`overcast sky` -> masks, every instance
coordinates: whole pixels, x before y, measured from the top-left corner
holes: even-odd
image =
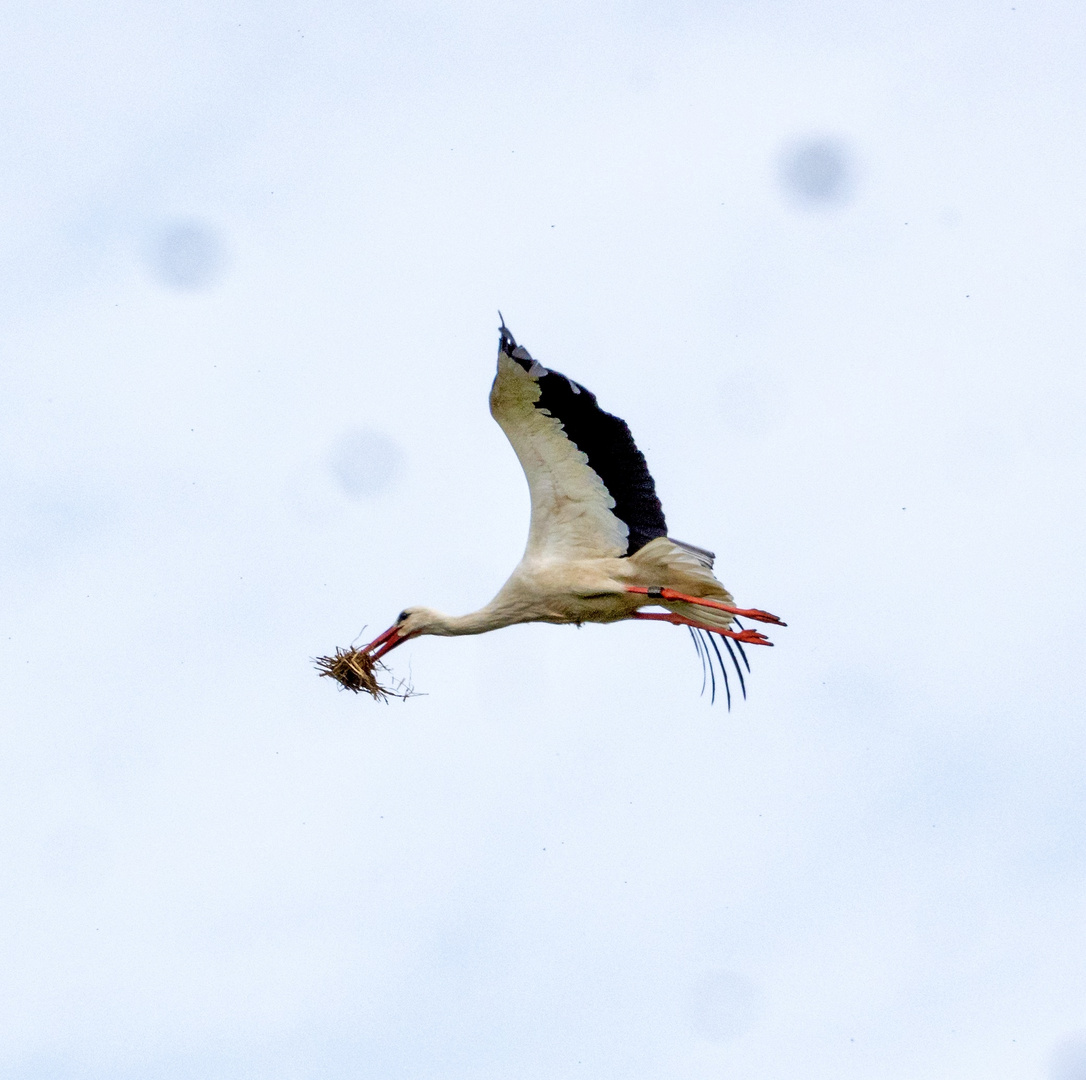
[[[1086,345],[1086,10],[1079,2],[683,0],[580,4],[7,2],[0,37],[0,686],[0,1071],[18,1080],[573,1080],[1086,1080],[1086,726],[1083,722]],[[500,310],[520,342],[628,421],[653,470],[673,535],[718,552],[717,573],[739,601],[785,617],[773,650],[753,650],[748,701],[711,707],[689,638],[671,626],[520,627],[477,638],[418,640],[389,658],[422,695],[384,707],[317,679],[310,658],[381,630],[412,603],[461,614],[487,602],[519,557],[527,530],[528,492],[514,455],[486,410]]]

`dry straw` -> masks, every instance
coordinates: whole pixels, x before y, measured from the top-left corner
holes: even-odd
[[[381,686],[375,674],[376,669],[388,670],[384,665],[377,661],[367,652],[354,649],[337,649],[334,655],[314,658],[314,662],[321,677],[331,677],[343,687],[355,693],[367,692],[376,700],[386,700],[392,696],[405,700],[414,694],[413,687],[401,680],[389,687]]]

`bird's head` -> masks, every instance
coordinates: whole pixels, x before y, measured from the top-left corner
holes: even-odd
[[[402,611],[393,625],[376,639],[359,651],[367,653],[374,660],[378,660],[407,639],[426,634],[438,633],[444,618],[440,613],[424,607],[411,607]]]
[[[394,626],[400,640],[404,640],[410,637],[438,632],[438,627],[444,622],[444,616],[433,610],[425,607],[418,606],[409,608],[401,612]]]

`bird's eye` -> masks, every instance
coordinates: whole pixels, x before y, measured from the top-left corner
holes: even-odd
[[[405,620],[408,616],[408,612],[409,611],[405,610],[401,612],[396,621],[399,623]]]

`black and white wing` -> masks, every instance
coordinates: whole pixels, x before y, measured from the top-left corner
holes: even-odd
[[[560,373],[549,371],[520,346],[502,324],[496,374],[490,396],[490,411],[511,442],[529,482],[532,510],[526,558],[620,557],[633,554],[653,539],[667,534],[663,511],[645,460],[624,421],[602,410],[591,392]]]

